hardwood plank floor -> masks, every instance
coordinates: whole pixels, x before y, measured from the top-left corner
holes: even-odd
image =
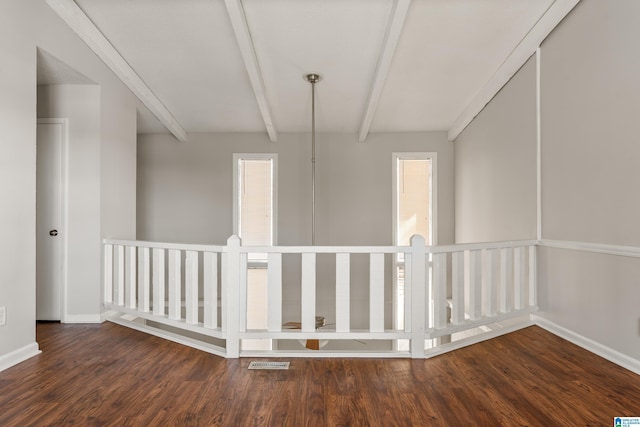
[[[614,416],[640,416],[640,377],[537,327],[533,327],[427,360],[387,359],[291,359],[291,369],[281,371],[248,371],[249,359],[227,360],[110,323],[98,325],[65,325],[48,323],[37,325],[37,339],[44,353],[0,373],[0,426],[412,426],[612,426]]]

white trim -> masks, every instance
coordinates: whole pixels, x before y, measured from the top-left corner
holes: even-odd
[[[281,253],[285,254],[296,253],[347,253],[358,254],[411,252],[411,246],[243,246],[238,250],[242,253]],[[496,249],[530,246],[538,244],[537,240],[521,240],[517,241],[487,242],[451,245],[431,246],[425,247],[425,252],[434,254],[448,252],[459,252],[467,250]],[[123,240],[119,239],[103,239],[103,244],[166,249],[191,250],[195,251],[224,253],[228,251],[228,246],[202,245]],[[254,266],[261,267],[257,261]]]
[[[505,321],[529,315],[534,312],[538,311],[538,306],[531,306],[526,308],[518,310],[514,310],[506,313],[498,313],[494,316],[486,317],[473,321],[469,320],[465,320],[464,323],[456,324],[449,324],[447,327],[439,329],[429,329],[425,332],[426,336],[426,339],[432,339],[439,338],[444,336],[462,332],[475,328]]]
[[[109,320],[110,317],[117,316],[118,314],[118,312],[114,310],[105,309],[100,315],[100,323],[104,323],[104,322]]]
[[[101,314],[67,314],[64,321],[61,322],[67,324],[86,323],[103,323],[103,319]]]
[[[390,16],[387,29],[370,90],[366,108],[362,120],[359,132],[359,142],[365,142],[372,123],[392,61],[403,28],[410,3],[411,0],[395,0]]]
[[[302,330],[283,330],[279,332],[275,331],[253,330],[247,330],[239,334],[240,339],[282,339],[287,340],[316,339],[325,340],[323,339],[334,340],[378,340],[407,339],[411,339],[411,333],[402,331],[388,330],[389,331],[372,332],[368,330],[351,330],[348,332],[337,332],[334,330],[322,328],[322,329],[306,331]]]
[[[206,252],[222,252],[226,251],[226,246],[214,245],[190,244],[177,243],[157,242],[133,240],[115,239],[106,238],[101,242],[104,244],[151,248],[168,249],[190,250]]]
[[[430,160],[429,193],[430,226],[429,235],[430,241],[426,242],[427,247],[437,245],[437,152],[392,152],[392,159],[392,240],[394,245],[398,245],[398,165],[399,160]],[[393,278],[392,291],[392,315],[394,328],[396,328],[401,324],[398,317],[399,315],[397,308],[398,304],[398,289],[396,269],[398,265],[396,255],[394,255],[393,270],[392,274]],[[397,252],[411,253],[411,247],[407,246]],[[394,344],[394,349],[399,350],[397,340]],[[405,267],[405,278],[408,273]]]
[[[536,175],[537,209],[536,223],[537,233],[537,239],[542,240],[542,136],[541,105],[541,58],[542,54],[540,46],[536,50],[536,54],[535,58],[536,62]]]
[[[635,373],[640,375],[640,360],[635,359],[609,347],[574,332],[538,315],[531,314],[531,318],[535,324],[551,333],[564,339],[614,363]]]
[[[233,235],[240,236],[239,231],[239,202],[238,164],[240,160],[272,160],[272,245],[276,245],[278,241],[278,154],[276,153],[233,153],[233,186],[232,190],[233,194],[233,206],[232,210],[233,226]]]
[[[46,2],[104,63],[144,104],[158,119],[178,140],[183,142],[187,140],[187,134],[172,114],[111,44],[108,40],[73,0],[46,0]]]
[[[161,324],[195,333],[220,339],[226,339],[226,334],[219,329],[221,328],[213,329],[205,328],[202,323],[194,324],[190,324],[183,320],[175,320],[168,318],[168,315],[155,315],[151,312],[141,312],[136,309],[131,309],[113,304],[106,304],[106,306],[109,310],[105,319],[107,321],[115,321],[112,319],[116,318],[120,319],[124,313],[124,315],[130,315],[136,318],[142,319],[146,321],[152,321],[156,323]]]
[[[316,358],[350,358],[354,359],[363,358],[387,359],[394,358],[401,358],[406,359],[411,357],[411,353],[402,351],[394,352],[366,351],[356,352],[349,350],[340,351],[338,350],[333,351],[323,350],[318,351],[314,350],[304,349],[305,350],[273,351],[248,350],[240,352],[240,357],[252,357],[256,358],[265,357],[292,358],[299,358],[303,357]]]
[[[491,339],[520,330],[533,325],[534,322],[527,320],[520,323],[510,326],[486,332],[449,343],[441,344],[434,348],[425,350],[425,358],[429,358],[481,342]]]
[[[225,0],[225,4],[247,72],[269,137],[272,142],[276,142],[278,138],[278,134],[270,108],[262,75],[257,58],[241,0]]]
[[[146,324],[146,322],[142,323],[138,323],[134,321],[129,321],[124,319],[120,316],[116,315],[108,318],[106,320],[112,323],[116,324],[158,337],[212,354],[223,357],[227,357],[225,349],[216,345],[207,343],[203,341],[153,327]]]
[[[450,128],[448,134],[449,141],[454,141],[511,78],[527,61],[550,33],[574,7],[578,4],[580,0],[555,0],[538,21],[506,59],[489,80],[462,112]]]
[[[5,370],[41,353],[37,341],[27,345],[8,353],[4,355],[0,355],[0,372]]]
[[[395,246],[397,243],[397,231],[396,227],[397,221],[397,161],[401,159],[404,160],[431,160],[430,171],[430,211],[431,217],[430,242],[426,242],[428,246],[433,246],[437,245],[437,178],[437,152],[392,152],[392,226],[393,224],[392,238]]]
[[[67,314],[68,288],[68,232],[69,228],[68,213],[69,171],[68,163],[69,147],[69,122],[68,118],[37,118],[37,125],[42,124],[60,124],[62,129],[61,154],[61,199],[62,245],[61,276],[60,303],[60,321],[65,323]]]
[[[547,247],[554,248],[587,252],[610,255],[631,257],[636,258],[640,258],[640,247],[632,246],[613,245],[607,244],[569,241],[565,241],[546,239],[542,239],[538,244],[543,247]]]

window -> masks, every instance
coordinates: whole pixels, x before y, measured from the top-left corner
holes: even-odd
[[[393,230],[394,244],[402,246],[409,245],[412,236],[418,234],[423,236],[428,245],[435,244],[435,199],[436,153],[393,153]],[[405,270],[404,254],[398,254],[395,259],[394,272],[394,289],[393,294],[394,306],[394,327],[398,329],[404,328],[405,312],[404,284]],[[401,339],[398,343],[398,349],[408,349],[408,343]]]
[[[270,246],[274,244],[276,239],[276,206],[277,182],[276,176],[277,160],[277,154],[234,154],[234,177],[233,208],[234,233],[240,237],[244,246]],[[267,253],[249,253],[248,258],[249,270],[247,274],[247,329],[267,329]],[[243,340],[242,347],[246,350],[268,350],[272,348],[272,340]]]
[[[242,244],[248,246],[269,246],[274,244],[276,227],[275,228],[276,211],[274,201],[276,197],[276,171],[277,156],[273,154],[234,154],[234,231],[242,240]]]

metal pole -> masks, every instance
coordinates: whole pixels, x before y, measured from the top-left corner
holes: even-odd
[[[311,158],[312,164],[312,236],[311,243],[313,247],[315,245],[316,223],[315,219],[316,203],[316,165],[315,142],[315,86],[316,80],[312,78],[311,82],[312,88],[312,160]]]
[[[311,214],[312,229],[311,244],[315,246],[316,224],[315,218],[316,214],[316,152],[315,148],[316,143],[315,116],[315,84],[320,81],[321,78],[319,74],[313,73],[305,75],[305,80],[311,83],[312,87],[312,164],[312,216]]]

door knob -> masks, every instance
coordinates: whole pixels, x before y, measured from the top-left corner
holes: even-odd
[[[58,231],[54,229],[52,230],[50,230],[49,233],[50,236],[56,236],[58,235]]]

